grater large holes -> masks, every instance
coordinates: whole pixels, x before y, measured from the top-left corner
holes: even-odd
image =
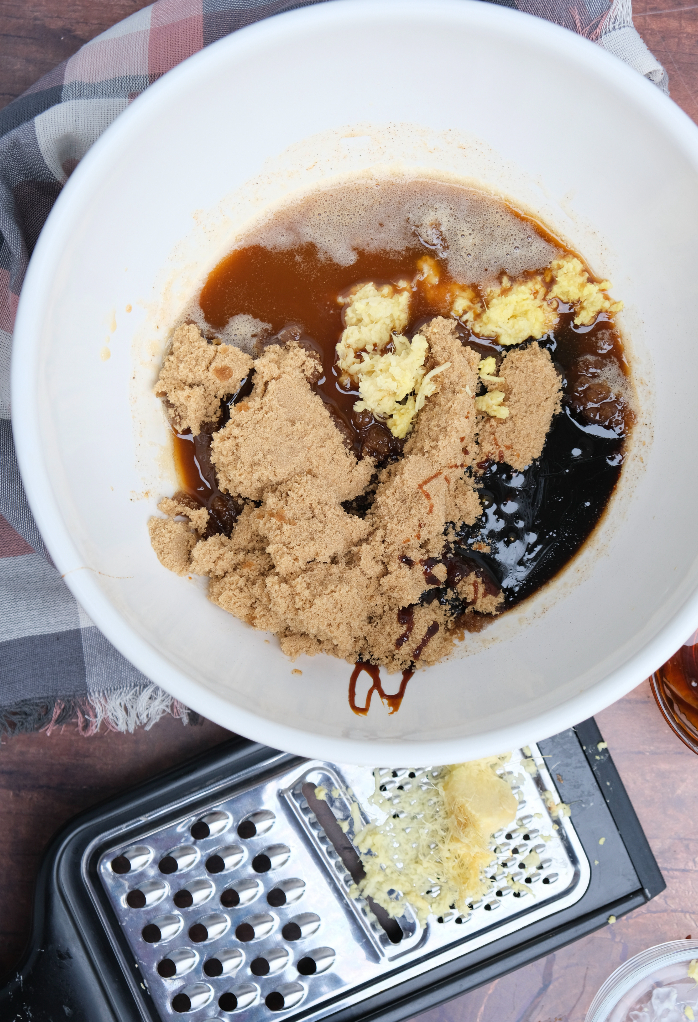
[[[176,906],[181,909],[186,909],[192,907],[197,907],[210,899],[215,891],[213,883],[209,880],[205,879],[193,880],[185,887],[179,890],[173,895],[173,901]]]
[[[319,916],[314,913],[302,913],[286,923],[282,929],[282,936],[289,941],[296,941],[312,935],[318,930],[321,921]]]
[[[195,847],[188,845],[183,845],[173,849],[160,859],[158,866],[160,872],[166,875],[183,872],[191,868],[197,861],[199,857],[199,852]]]
[[[254,857],[252,861],[252,866],[256,873],[264,873],[281,867],[286,864],[291,854],[290,849],[286,844],[276,844],[268,847]]]
[[[230,922],[227,917],[219,913],[212,913],[201,918],[191,925],[188,932],[190,940],[196,943],[202,943],[212,941],[217,939],[227,932]]]
[[[267,913],[261,913],[250,917],[245,921],[237,926],[235,933],[238,940],[245,943],[264,938],[271,932],[275,925],[275,921],[274,917]]]
[[[151,862],[152,854],[151,849],[146,846],[137,846],[139,845],[128,848],[110,862],[111,871],[119,875],[136,872],[142,869]]]
[[[157,918],[143,927],[141,934],[144,941],[151,944],[169,941],[179,933],[183,926],[183,920],[179,915],[173,914],[168,914]]]
[[[164,899],[168,892],[168,887],[164,882],[157,880],[142,883],[138,888],[131,889],[125,896],[125,903],[131,908],[138,909],[154,906]]]
[[[206,859],[205,867],[208,872],[212,874],[217,874],[230,871],[236,868],[242,861],[245,855],[244,851],[240,846],[234,845],[221,848],[217,850]]]
[[[250,970],[255,976],[260,977],[279,972],[286,966],[290,958],[290,952],[285,948],[274,948],[266,951],[263,955],[256,958],[250,963]]]
[[[276,990],[269,993],[265,999],[265,1003],[270,1010],[276,1012],[293,1008],[300,1003],[305,994],[305,988],[299,983],[293,982],[282,985]]]
[[[231,908],[250,903],[258,897],[262,890],[262,885],[257,879],[249,879],[240,881],[233,887],[226,888],[222,893],[220,897],[220,901],[223,906],[227,908]]]
[[[211,836],[218,836],[228,829],[232,822],[232,818],[230,814],[224,811],[214,811],[206,814],[194,823],[190,829],[190,834],[194,840],[203,840]]]
[[[215,956],[208,958],[203,965],[203,970],[206,976],[214,978],[224,975],[232,975],[238,971],[244,960],[242,952],[237,948],[217,951]]]
[[[303,880],[296,878],[292,878],[281,882],[268,892],[267,897],[268,904],[273,907],[278,908],[288,904],[293,904],[301,898],[305,890],[306,885]]]
[[[268,810],[261,810],[251,814],[241,821],[237,829],[238,836],[243,839],[250,839],[256,836],[260,836],[268,832],[274,824],[276,817],[272,811]]]
[[[207,984],[201,983],[197,983],[175,994],[171,1002],[172,1009],[178,1013],[184,1013],[196,1011],[210,1003],[213,997],[213,989]]]
[[[310,976],[322,973],[328,970],[334,963],[336,956],[334,949],[329,947],[320,947],[309,952],[302,958],[298,962],[296,967],[299,974],[306,976]]]
[[[218,1003],[219,1007],[225,1012],[233,1012],[246,1009],[256,1003],[259,997],[259,988],[252,984],[244,984],[232,990],[224,992],[219,998]]]
[[[157,968],[158,974],[163,978],[168,979],[182,976],[189,972],[194,968],[198,961],[198,956],[195,951],[189,948],[184,948],[173,951],[158,963]]]

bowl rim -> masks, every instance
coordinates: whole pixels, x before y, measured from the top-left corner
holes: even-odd
[[[460,738],[419,741],[333,737],[280,724],[236,705],[184,674],[129,627],[88,571],[75,571],[83,562],[61,515],[42,450],[35,382],[38,373],[40,330],[46,291],[43,281],[52,279],[60,258],[62,240],[81,205],[83,189],[109,165],[110,155],[139,123],[148,122],[166,100],[173,85],[194,84],[212,61],[231,61],[271,39],[282,38],[288,25],[330,25],[340,33],[343,23],[383,18],[399,6],[403,17],[450,18],[461,27],[481,27],[515,35],[523,46],[528,40],[592,71],[611,87],[626,95],[651,118],[659,121],[698,172],[698,126],[653,84],[612,54],[567,29],[528,14],[478,0],[327,0],[310,6],[278,14],[238,30],[199,51],[168,72],[116,118],[85,155],[65,185],[43,229],[31,259],[21,293],[13,338],[11,379],[12,421],[17,458],[30,507],[53,561],[76,599],[111,643],[147,677],[189,707],[225,727],[257,741],[307,757],[376,765],[390,765],[406,754],[414,761],[440,763],[462,760],[465,742],[469,759],[536,741],[595,714],[634,688],[665,662],[698,626],[698,589],[689,595],[678,613],[616,670],[589,689],[530,720]]]

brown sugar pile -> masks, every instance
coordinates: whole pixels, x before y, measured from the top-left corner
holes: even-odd
[[[195,327],[179,328],[156,389],[165,395],[178,424],[194,429],[215,417],[221,398],[235,392],[240,381],[254,368],[252,393],[231,406],[229,421],[214,434],[210,452],[220,489],[245,502],[232,532],[202,538],[208,514],[180,500],[164,500],[159,507],[168,517],[150,519],[151,541],[159,559],[170,570],[208,575],[210,599],[252,626],[278,634],[283,651],[292,656],[323,652],[355,662],[361,660],[399,670],[440,660],[452,650],[455,637],[502,608],[503,594],[483,569],[458,554],[448,540],[449,527],[474,524],[483,513],[478,493],[478,467],[488,458],[522,468],[540,454],[560,399],[560,380],[547,351],[535,343],[504,356],[494,385],[503,393],[508,417],[498,419],[477,410],[475,402],[481,380],[479,353],[461,342],[453,319],[436,318],[418,331],[428,344],[430,365],[444,367],[435,378],[436,388],[417,415],[400,458],[380,467],[370,458],[357,459],[324,402],[312,388],[321,368],[314,355],[295,341],[269,345],[255,361],[238,351],[194,337]],[[364,493],[373,497],[364,518],[349,512],[344,505]],[[224,384],[217,368],[231,372]]]
[[[480,456],[505,462],[520,471],[541,455],[553,415],[560,410],[560,381],[547,350],[533,343],[527,349],[510,351],[503,359],[498,371],[499,382],[486,382],[487,391],[500,390],[504,392],[504,402],[510,414],[504,419],[486,416],[479,431]]]
[[[166,358],[159,377],[155,393],[167,402],[173,427],[180,430],[189,429],[197,435],[203,422],[214,421],[218,418],[221,399],[236,393],[252,366],[252,358],[236,347],[225,344],[210,344],[201,334],[196,326],[189,324],[180,327],[175,331],[170,352]]]

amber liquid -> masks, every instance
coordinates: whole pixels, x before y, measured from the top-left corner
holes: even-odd
[[[679,719],[683,718],[698,735],[698,633],[692,637],[691,643],[683,646],[663,665],[657,673],[664,686],[666,694],[672,703]]]

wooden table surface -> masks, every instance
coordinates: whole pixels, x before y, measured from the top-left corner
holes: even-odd
[[[581,1022],[596,991],[608,975],[627,958],[655,943],[698,935],[698,760],[666,729],[645,684],[596,717],[667,882],[667,890],[647,906],[572,945],[513,974],[420,1016],[427,1022]],[[51,734],[17,736],[3,741],[0,751],[0,969],[3,973],[17,962],[29,935],[33,884],[42,850],[53,832],[76,812],[226,739],[228,732],[209,722],[191,728],[166,717],[149,731],[128,735],[105,733],[85,740],[70,728]],[[0,108],[88,40],[144,5],[137,0],[0,0]],[[672,0],[635,0],[635,23],[647,44],[668,69],[672,98],[698,122],[698,5]]]

